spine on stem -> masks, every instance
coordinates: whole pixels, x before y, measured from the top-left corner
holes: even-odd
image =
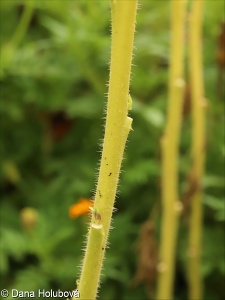
[[[128,115],[128,110],[130,106],[129,95],[129,88],[131,67],[133,43],[135,27],[137,4],[137,0],[129,1],[111,0],[112,30],[112,36],[111,57],[109,87],[107,109],[105,132],[98,180],[94,204],[85,253],[79,283],[80,299],[91,300],[96,298],[98,288],[100,279],[100,275],[112,216],[117,187],[122,159],[127,137],[131,128],[132,120]]]
[[[157,294],[156,297],[159,300],[165,299],[169,300],[172,299],[172,291],[174,276],[174,271],[176,244],[177,231],[179,211],[181,210],[181,204],[178,200],[178,170],[179,148],[179,140],[181,124],[184,87],[183,71],[184,67],[184,33],[186,0],[172,0],[172,13],[171,18],[172,22],[171,29],[171,46],[170,63],[169,86],[169,101],[167,122],[164,135],[162,139],[162,215],[160,251],[160,262],[158,268],[159,273],[158,278]]]

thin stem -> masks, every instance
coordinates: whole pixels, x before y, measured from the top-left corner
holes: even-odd
[[[204,113],[206,104],[204,98],[203,76],[202,65],[202,47],[201,32],[202,22],[203,0],[201,0],[192,2],[192,9],[189,24],[189,46],[190,74],[192,103],[192,116],[193,120],[192,133],[192,154],[193,168],[192,173],[197,184],[196,183],[197,188],[191,200],[190,228],[189,245],[188,275],[189,289],[189,300],[203,299],[202,290],[202,281],[200,267],[201,247],[202,225],[202,205],[201,201],[202,197],[202,186],[201,182],[204,171],[205,151],[205,118]]]
[[[26,32],[30,22],[32,16],[33,10],[33,0],[28,0],[24,1],[24,11],[21,18],[16,30],[12,38],[11,39],[10,43],[14,45],[14,47],[17,47],[19,45],[23,38]]]
[[[130,74],[131,70],[132,52],[136,17],[137,1],[127,1],[111,0],[112,24],[112,36],[111,59],[109,87],[105,133],[100,168],[93,212],[82,269],[79,286],[80,299],[95,299],[97,293],[102,265],[109,231],[121,165],[124,149],[128,134],[131,128],[132,119],[128,117],[128,107]]]
[[[4,74],[4,72],[11,60],[14,54],[17,47],[18,47],[27,31],[33,12],[33,0],[26,0],[28,1],[24,1],[24,10],[21,18],[20,19],[19,23],[13,35],[9,41],[1,48],[1,58],[0,75],[0,79]]]
[[[178,222],[178,218],[181,207],[178,194],[178,168],[179,142],[182,114],[182,108],[184,89],[183,71],[184,65],[183,59],[184,55],[184,35],[185,15],[186,1],[180,0],[172,0],[172,14],[171,19],[172,23],[171,27],[171,46],[170,63],[169,86],[169,102],[167,123],[164,136],[162,140],[162,199],[163,213],[161,229],[160,260],[158,268],[159,274],[157,292],[157,300],[169,300],[173,299],[172,294],[172,289],[174,277],[175,253]]]

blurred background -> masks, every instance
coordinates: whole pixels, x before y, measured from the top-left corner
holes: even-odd
[[[88,215],[69,216],[70,207],[82,198],[91,199],[94,194],[100,157],[101,143],[103,136],[110,54],[110,8],[108,0],[96,1],[79,0],[67,1],[41,1],[0,0],[0,27],[1,61],[0,71],[1,101],[0,129],[1,133],[1,168],[0,177],[1,189],[0,212],[0,288],[14,288],[19,290],[58,289],[69,291],[75,288],[82,258],[88,219]],[[161,218],[160,197],[160,139],[164,130],[166,113],[170,27],[170,1],[150,1],[140,1],[137,19],[137,25],[130,92],[133,100],[133,130],[130,134],[124,158],[118,194],[110,238],[110,244],[106,254],[99,299],[118,299],[122,300],[154,298],[159,226]],[[225,261],[224,244],[224,223],[225,217],[224,194],[224,76],[225,60],[224,47],[225,41],[224,0],[205,1],[203,37],[205,96],[208,100],[207,119],[206,174],[204,178],[204,220],[202,270],[205,286],[205,300],[225,300],[224,285]],[[191,126],[189,85],[187,81],[183,112],[183,120],[180,153],[180,195],[183,200],[187,194],[190,159]],[[188,220],[184,212],[181,217],[177,249],[174,299],[181,300],[187,299],[186,261],[187,255]],[[150,266],[147,272],[145,267],[150,261]],[[186,73],[188,79],[188,69],[186,65]]]

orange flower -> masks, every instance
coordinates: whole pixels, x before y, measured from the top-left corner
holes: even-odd
[[[76,218],[82,215],[87,214],[89,213],[90,209],[90,207],[93,207],[93,201],[90,199],[82,198],[78,200],[78,202],[70,206],[69,211],[69,216],[72,218]]]

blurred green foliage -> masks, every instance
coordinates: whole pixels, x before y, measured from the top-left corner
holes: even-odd
[[[93,198],[103,135],[108,74],[110,55],[110,16],[109,1],[50,1],[34,0],[30,21],[20,41],[16,44],[12,40],[28,1],[12,0],[0,0],[0,17],[1,69],[0,73],[1,97],[1,171],[0,175],[1,187],[0,217],[1,225],[0,258],[1,288],[14,288],[20,290],[54,289],[69,290],[74,289],[82,258],[82,249],[87,228],[87,216],[73,220],[68,217],[68,208],[81,197]],[[145,283],[135,287],[133,283],[138,263],[138,236],[141,226],[153,211],[157,237],[160,218],[160,142],[166,118],[169,44],[169,1],[150,1],[141,1],[138,13],[133,72],[131,86],[133,127],[134,131],[130,135],[123,165],[118,196],[110,238],[110,247],[107,251],[99,299],[147,299]],[[204,62],[205,94],[208,100],[207,121],[207,150],[206,175],[204,179],[204,231],[202,273],[205,279],[205,300],[221,300],[225,298],[223,281],[225,272],[224,237],[223,227],[225,218],[224,195],[224,109],[224,89],[219,93],[218,85],[224,86],[224,82],[218,82],[221,67],[217,61],[218,39],[221,23],[224,19],[224,0],[205,2],[204,29]],[[188,224],[182,217],[178,243],[175,291],[175,300],[187,299],[186,269]],[[184,110],[184,121],[182,132],[180,167],[181,173],[181,196],[188,186],[187,176],[190,170],[190,134],[191,118],[188,110]],[[26,207],[34,208],[29,215],[23,213]]]

